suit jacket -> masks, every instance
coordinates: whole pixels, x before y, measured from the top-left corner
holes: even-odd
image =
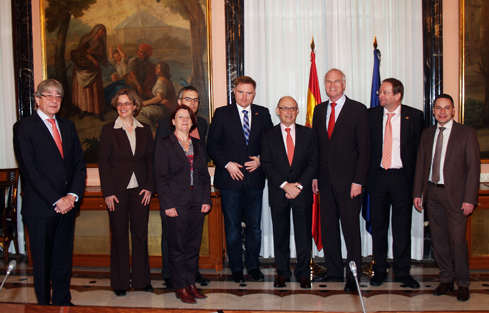
[[[418,148],[422,131],[424,127],[424,121],[423,112],[419,110],[405,105],[401,105],[400,138],[401,159],[409,188],[409,193],[412,194],[412,189]],[[368,174],[367,188],[372,191],[375,186],[379,175],[379,171],[384,170],[380,167],[383,151],[383,126],[384,108],[381,106],[368,109],[369,126],[370,136],[370,162]]]
[[[70,192],[80,196],[74,210],[78,210],[85,186],[86,176],[86,166],[82,148],[73,122],[56,116],[59,127],[59,131],[62,139],[64,159],[61,155],[51,134],[38,114],[34,114],[15,123],[13,129],[14,135],[13,139],[14,150],[22,177],[23,185],[23,204],[21,213],[27,217],[54,217],[58,215],[53,208],[53,204]]]
[[[251,104],[251,128],[248,145],[246,144],[241,121],[240,116],[235,104],[217,108],[210,126],[207,141],[207,146],[209,155],[213,160],[216,166],[214,178],[214,185],[219,188],[223,188],[236,191],[241,189],[243,185],[243,180],[236,181],[232,179],[229,173],[225,168],[226,164],[231,161],[243,165],[242,172],[245,173],[244,163],[251,160],[249,156],[259,156],[261,148],[261,139],[264,131],[273,126],[270,114],[267,108],[253,104]],[[247,174],[251,188],[259,190],[264,188],[265,179],[261,167],[256,170]]]
[[[459,124],[454,121],[446,150],[443,174],[446,193],[450,204],[454,209],[460,209],[463,202],[477,204],[480,179],[480,156],[479,145],[476,133],[473,128]],[[423,131],[419,148],[416,167],[414,184],[413,197],[426,199],[426,194],[432,159],[434,139],[437,125],[428,128]]]
[[[156,146],[161,138],[169,136],[173,132],[170,127],[170,118],[159,120],[157,130],[155,135],[154,146],[154,152],[156,152]],[[204,118],[197,116],[197,128],[201,142],[202,142],[204,147],[206,147],[206,138],[208,125],[206,120]],[[205,150],[206,160],[208,160],[207,152],[206,148]]]
[[[339,192],[350,192],[352,183],[360,184],[365,187],[367,180],[367,175],[369,160],[370,143],[369,135],[367,109],[362,103],[352,100],[347,97],[345,103],[336,121],[334,129],[330,140],[326,129],[327,122],[326,120],[327,108],[329,101],[323,102],[315,107],[313,118],[313,128],[317,135],[319,146],[319,154],[320,160],[317,178],[318,178],[319,190],[329,174],[334,189]]]
[[[145,189],[154,193],[153,164],[153,139],[150,126],[142,123],[144,127],[137,127],[133,130],[136,132],[136,145],[135,154],[133,155],[128,137],[124,129],[120,128],[114,129],[115,121],[103,126],[100,138],[99,153],[99,172],[103,196],[106,197],[118,194],[122,194],[126,190],[133,173],[135,173],[139,187]]]
[[[314,131],[309,128],[296,124],[296,133],[294,154],[293,158],[292,165],[289,164],[280,124],[266,131],[262,138],[262,145],[260,161],[262,169],[269,182],[269,200],[270,206],[283,206],[292,205],[301,206],[312,205],[313,201],[312,182],[317,170],[318,164],[318,157],[317,142]],[[292,183],[299,182],[303,187],[301,193],[294,199],[289,200],[285,196],[285,191],[279,187],[285,181]]]
[[[156,183],[160,204],[160,210],[164,210],[186,205],[190,197],[190,163],[176,136],[173,133],[168,136],[161,139],[157,145],[155,157],[155,167]],[[199,139],[191,137],[194,151],[194,157],[193,164],[194,168],[193,179],[193,190],[195,203],[207,204],[211,205],[211,193],[210,178],[208,170],[203,147]]]

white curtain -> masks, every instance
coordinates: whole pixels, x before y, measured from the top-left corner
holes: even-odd
[[[12,129],[13,125],[17,119],[16,109],[15,80],[13,52],[12,21],[11,1],[0,1],[0,74],[2,72],[0,86],[0,94],[2,98],[2,103],[0,106],[0,114],[1,118],[0,129],[0,168],[13,168],[17,167],[13,150],[13,133]],[[20,253],[25,253],[24,244],[24,236],[22,220],[19,214],[18,223]],[[12,243],[9,251],[15,251]],[[17,207],[20,207],[20,199]]]
[[[332,68],[340,68],[346,75],[346,95],[369,106],[373,66],[373,38],[377,35],[378,47],[382,54],[380,73],[382,79],[394,77],[403,82],[405,89],[403,103],[422,110],[423,106],[423,74],[422,5],[420,0],[246,0],[245,5],[245,74],[254,78],[257,83],[257,94],[254,102],[270,109],[274,125],[280,121],[273,110],[281,96],[290,95],[297,100],[300,111],[296,122],[305,124],[306,105],[310,63],[310,43],[313,36],[316,46],[316,62],[321,90],[322,101],[326,100],[323,82],[326,71]],[[262,228],[263,232],[261,256],[266,257],[273,256],[273,238],[267,188],[264,190]],[[412,259],[423,259],[423,215],[414,210],[412,228]],[[362,255],[367,256],[372,254],[371,237],[365,230],[364,221],[360,216],[362,232]],[[291,241],[291,251],[295,257],[294,241]],[[343,256],[347,252],[343,247]],[[388,257],[392,257],[391,250]]]

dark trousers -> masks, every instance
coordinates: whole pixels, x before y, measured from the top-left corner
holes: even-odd
[[[195,281],[196,265],[198,260],[201,243],[203,226],[205,214],[201,212],[202,207],[202,203],[194,203],[193,195],[187,205],[176,207],[178,216],[174,217],[170,217],[165,214],[165,210],[160,212],[165,225],[168,242],[170,265],[170,269],[173,286],[178,289],[182,289],[189,285],[194,285]]]
[[[290,278],[292,274],[290,268],[290,212],[292,211],[293,218],[294,236],[297,255],[297,265],[294,271],[294,275],[297,279],[304,278],[309,278],[310,273],[309,268],[309,263],[311,258],[312,240],[312,205],[300,207],[299,206],[271,207],[271,214],[273,225],[274,246],[275,260],[278,277]]]
[[[388,245],[388,235],[389,223],[392,222],[393,246],[393,272],[396,277],[402,277],[410,274],[411,262],[411,248],[412,192],[407,183],[404,169],[395,169],[389,170],[379,169],[377,183],[373,190],[369,190],[371,198],[371,217],[373,248],[375,263],[373,268],[375,272],[380,274],[385,272],[388,267],[387,259]]]
[[[325,261],[328,276],[343,277],[343,265],[341,249],[340,223],[347,250],[347,254],[346,259],[348,263],[353,260],[359,269],[361,266],[361,240],[359,220],[360,206],[362,199],[361,195],[351,199],[350,194],[350,190],[343,192],[337,192],[333,187],[329,175],[328,175],[321,190],[320,211],[322,240],[324,249]],[[347,279],[352,279],[353,277],[349,266],[346,266]],[[362,271],[358,271],[359,277]]]
[[[52,298],[52,305],[64,305],[71,301],[70,284],[72,265],[75,213],[74,211],[70,211],[64,215],[60,214],[54,218],[32,217],[25,217],[23,218],[29,234],[30,246],[33,262],[34,289],[39,305],[49,305],[51,300],[51,282],[53,287]]]
[[[109,211],[109,217],[111,233],[111,285],[112,289],[127,290],[130,286],[129,238],[129,227],[131,232],[132,252],[132,288],[143,288],[151,283],[148,249],[148,227],[149,207],[141,204],[144,195],[138,195],[142,188],[127,189],[123,194],[116,195],[120,203],[114,201],[115,207],[115,211]]]
[[[246,224],[245,233],[245,261],[248,271],[260,267],[259,256],[261,245],[261,226],[262,200],[263,190],[252,189],[249,184],[246,174],[242,189],[237,191],[220,189],[222,208],[225,225],[226,245],[229,264],[232,272],[243,270],[243,251],[242,247],[241,222],[244,220]]]
[[[433,244],[435,261],[440,269],[439,277],[441,283],[449,283],[454,282],[460,287],[468,287],[470,283],[469,265],[468,256],[468,248],[466,238],[466,234],[467,216],[464,215],[461,207],[455,208],[451,207],[448,201],[445,189],[433,185],[429,182],[427,193],[426,204]]]

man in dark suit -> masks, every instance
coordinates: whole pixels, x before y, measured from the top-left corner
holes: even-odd
[[[296,124],[296,118],[299,112],[297,102],[291,97],[286,96],[281,98],[276,108],[276,112],[280,119],[280,124],[265,132],[262,139],[261,160],[262,169],[268,179],[269,202],[271,209],[273,228],[275,260],[278,276],[274,283],[274,287],[285,287],[292,274],[290,268],[290,212],[292,207],[294,230],[294,236],[297,255],[297,264],[294,271],[294,275],[302,288],[311,288],[309,264],[311,258],[312,238],[312,206],[313,202],[312,181],[317,171],[318,157],[317,144],[314,131],[309,128]]]
[[[422,210],[426,203],[434,251],[435,260],[440,269],[440,284],[434,291],[435,296],[443,295],[454,290],[454,281],[458,286],[457,300],[466,302],[470,297],[469,289],[470,279],[469,273],[468,250],[466,236],[467,216],[471,214],[478,199],[478,195],[480,176],[480,154],[478,141],[475,129],[456,123],[453,119],[455,112],[453,100],[449,95],[443,94],[436,97],[432,110],[438,124],[423,130],[418,152],[413,191],[414,203],[418,210]]]
[[[423,112],[405,105],[401,105],[404,90],[403,85],[398,79],[389,78],[383,81],[378,92],[380,106],[368,109],[371,150],[367,185],[367,189],[370,194],[372,235],[373,241],[373,251],[375,262],[373,269],[375,274],[370,280],[371,286],[378,286],[382,285],[387,276],[388,265],[387,261],[389,216],[392,220],[393,246],[394,261],[392,266],[396,282],[401,282],[409,288],[420,288],[419,283],[410,275],[411,259],[412,190],[417,152],[422,130],[424,126]],[[390,208],[392,204],[392,214]]]
[[[86,168],[82,148],[74,125],[71,121],[55,116],[59,111],[63,95],[63,87],[58,81],[49,79],[40,83],[35,94],[36,103],[38,107],[36,113],[17,122],[13,129],[14,150],[22,177],[23,187],[23,196],[22,213],[24,222],[28,230],[33,264],[34,288],[39,305],[51,305],[51,295],[50,286],[52,283],[52,305],[72,306],[70,290],[74,233],[75,213],[79,208],[78,204],[84,191],[86,176]]]
[[[245,76],[236,78],[234,92],[236,103],[216,109],[209,131],[207,143],[208,151],[216,166],[214,178],[214,185],[220,189],[225,226],[227,254],[233,281],[237,283],[245,281],[243,271],[241,224],[243,220],[246,224],[245,233],[245,260],[248,273],[256,281],[264,281],[264,276],[259,268],[260,264],[258,259],[261,245],[261,225],[262,197],[265,180],[264,175],[260,167],[260,159],[261,139],[263,132],[273,126],[268,109],[251,103],[256,95],[256,83],[252,78]]]
[[[322,281],[342,281],[344,273],[341,251],[341,240],[339,229],[340,222],[348,253],[346,258],[348,263],[353,260],[357,265],[361,267],[361,239],[359,221],[362,187],[366,185],[369,157],[369,135],[367,109],[363,104],[347,98],[344,94],[346,83],[345,75],[339,69],[330,69],[325,76],[325,87],[329,100],[320,104],[315,107],[313,118],[313,128],[317,135],[319,147],[319,167],[317,179],[313,181],[313,192],[321,191],[320,217],[326,267],[327,271]],[[357,290],[356,283],[349,267],[347,267],[347,279],[344,290],[349,293]]]
[[[165,281],[166,288],[170,290],[174,290],[171,278],[169,263],[168,244],[164,225],[162,222],[162,237],[161,242],[162,264],[162,271],[161,273]],[[179,106],[183,104],[191,108],[194,114],[196,114],[198,110],[200,101],[198,91],[192,86],[187,86],[180,90],[177,101]],[[207,160],[207,153],[205,141],[208,125],[206,120],[201,117],[197,116],[197,128],[192,131],[189,135],[200,140],[203,145]],[[154,142],[155,147],[154,151],[156,152],[156,146],[160,139],[168,136],[173,132],[170,127],[170,118],[159,120]],[[204,284],[208,284],[209,280],[200,274],[198,260],[197,258],[197,270],[195,280],[197,283]]]

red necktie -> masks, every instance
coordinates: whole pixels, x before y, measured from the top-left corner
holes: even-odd
[[[292,165],[293,158],[294,152],[295,147],[294,146],[292,137],[290,133],[291,128],[285,128],[285,130],[287,133],[286,141],[287,145],[287,155],[289,163],[289,165]]]
[[[391,120],[395,113],[387,113],[388,118],[386,124],[385,128],[384,141],[383,148],[382,165],[385,170],[389,169],[391,165],[392,155],[392,127]]]
[[[53,137],[61,155],[64,159],[63,153],[63,149],[60,134],[56,126],[56,122],[55,119],[47,119],[52,125],[52,127]]]
[[[330,118],[328,124],[328,138],[332,138],[331,137],[335,124],[335,109],[336,103],[331,103],[331,109]]]

